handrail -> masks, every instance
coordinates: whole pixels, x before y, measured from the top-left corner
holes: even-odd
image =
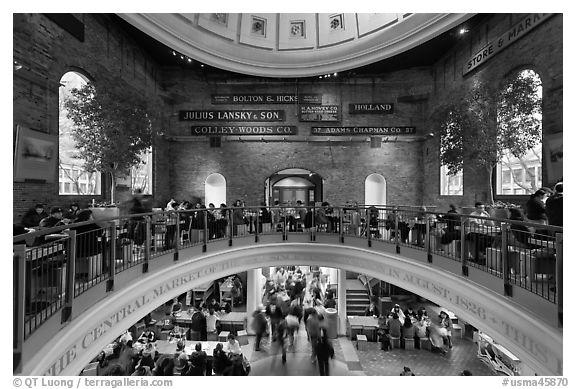
[[[14,237],[14,266],[18,265],[15,281],[14,327],[14,334],[22,338],[14,340],[14,354],[18,353],[22,344],[30,335],[53,315],[61,313],[63,322],[71,320],[70,310],[74,299],[88,290],[105,282],[107,291],[113,290],[115,275],[139,265],[147,273],[149,260],[168,254],[178,261],[180,250],[197,245],[206,253],[210,242],[226,240],[231,247],[235,238],[253,236],[256,244],[265,235],[281,234],[283,240],[288,240],[290,235],[299,234],[313,242],[318,234],[335,234],[342,245],[350,238],[365,239],[373,251],[375,241],[395,245],[397,254],[406,249],[426,252],[429,263],[438,255],[460,263],[463,277],[467,277],[470,267],[502,280],[503,295],[512,295],[514,286],[539,296],[558,307],[558,326],[562,327],[562,244],[563,228],[513,220],[415,210],[390,206],[377,207],[269,206],[255,206],[149,212],[95,220],[39,230]],[[477,219],[492,225],[475,225],[469,219]],[[22,246],[22,241],[34,241],[34,245]]]

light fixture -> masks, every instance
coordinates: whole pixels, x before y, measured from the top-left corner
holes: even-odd
[[[459,33],[462,35],[466,33],[470,31],[469,30],[463,27],[463,29],[462,27],[459,31]]]
[[[18,70],[22,69],[23,65],[18,62],[19,61],[14,60],[14,71],[18,71]]]
[[[332,74],[334,75],[332,76],[336,76],[335,77],[339,74],[336,72]]]
[[[200,67],[203,68],[204,68],[204,64],[201,64]]]
[[[172,51],[172,53],[175,57],[176,56],[176,52],[174,51]]]
[[[184,56],[182,55],[179,56],[181,57],[179,58],[184,59]]]
[[[187,58],[187,60],[189,63],[192,62],[191,58]]]

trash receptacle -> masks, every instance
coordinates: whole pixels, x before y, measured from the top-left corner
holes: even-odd
[[[333,308],[326,308],[324,318],[326,325],[326,329],[328,338],[333,339],[337,338],[338,330],[338,317],[337,310]]]

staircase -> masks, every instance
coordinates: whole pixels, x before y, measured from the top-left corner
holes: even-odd
[[[352,316],[363,316],[366,309],[370,303],[368,292],[358,283],[358,287],[355,287],[352,289],[347,288],[346,293],[346,309],[347,315]]]

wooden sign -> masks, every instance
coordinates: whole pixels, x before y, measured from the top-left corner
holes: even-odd
[[[225,94],[221,95],[213,94],[211,97],[212,104],[218,105],[219,104],[240,104],[244,105],[249,104],[295,104],[299,103],[304,104],[322,104],[322,94],[303,94],[299,95],[291,94]]]
[[[495,40],[489,43],[474,55],[464,64],[463,75],[464,75],[481,65],[490,59],[500,51],[515,41],[524,36],[530,31],[554,14],[548,13],[535,13],[527,16],[513,27],[500,36]]]
[[[325,121],[332,122],[336,122],[340,121],[340,107],[336,105],[299,105],[299,120],[303,122],[321,122]]]
[[[179,121],[216,121],[239,122],[268,122],[285,121],[285,115],[284,110],[192,110],[190,111],[179,111]]]
[[[393,104],[389,103],[349,103],[349,114],[391,114],[393,113]]]
[[[298,131],[296,126],[191,126],[191,136],[210,136],[233,135],[258,135],[262,136],[279,135],[296,135]]]
[[[320,136],[386,136],[407,135],[415,134],[415,127],[311,127],[311,135]]]

